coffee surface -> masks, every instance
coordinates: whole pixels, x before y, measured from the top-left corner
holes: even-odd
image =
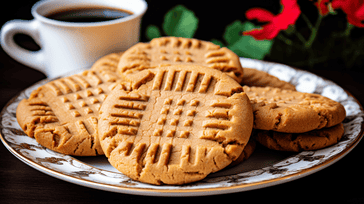
[[[83,22],[81,23],[88,22],[101,22],[106,21],[113,20],[126,17],[131,15],[134,14],[130,11],[113,8],[112,8],[93,7],[95,8],[75,8],[71,10],[64,10],[52,13],[46,16],[48,18],[55,20],[63,21],[68,22]]]

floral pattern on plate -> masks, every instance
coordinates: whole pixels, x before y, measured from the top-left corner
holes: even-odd
[[[255,68],[269,73],[283,80],[288,81],[295,85],[298,91],[321,94],[343,104],[347,112],[347,116],[344,122],[345,132],[341,141],[337,144],[324,149],[313,151],[306,151],[296,154],[289,154],[263,149],[257,151],[245,162],[235,167],[217,172],[198,182],[179,186],[155,186],[134,181],[117,171],[109,164],[104,156],[96,157],[73,157],[57,153],[40,146],[34,139],[27,136],[21,129],[16,119],[16,109],[19,102],[30,95],[31,91],[48,82],[48,80],[44,80],[26,89],[8,103],[1,112],[0,119],[0,126],[1,140],[11,153],[28,165],[44,173],[69,182],[97,189],[122,193],[159,196],[188,196],[211,195],[244,191],[270,186],[301,178],[324,168],[339,160],[353,149],[363,136],[363,118],[364,114],[361,106],[358,101],[338,85],[306,71],[298,70],[285,65],[241,58],[242,67]]]

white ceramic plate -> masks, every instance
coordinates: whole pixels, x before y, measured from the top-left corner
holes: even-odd
[[[92,157],[74,157],[60,154],[42,147],[32,138],[26,136],[17,122],[15,113],[19,101],[30,96],[31,91],[48,82],[44,80],[26,89],[8,103],[1,112],[0,119],[0,127],[1,139],[7,149],[19,159],[30,166],[44,173],[69,182],[92,188],[121,193],[158,196],[189,196],[212,195],[238,192],[271,186],[301,178],[327,167],[340,159],[352,150],[362,138],[364,125],[363,111],[359,102],[343,89],[334,83],[308,72],[294,69],[285,65],[241,58],[242,66],[254,68],[265,71],[295,85],[298,91],[320,94],[342,103],[346,110],[347,116],[344,122],[345,132],[342,140],[336,145],[316,151],[304,151],[298,154],[294,154],[268,150],[262,147],[258,147],[251,157],[243,163],[235,167],[212,174],[203,180],[195,183],[179,186],[156,186],[133,181],[112,167],[104,156]]]

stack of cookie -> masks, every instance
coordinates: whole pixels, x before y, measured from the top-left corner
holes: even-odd
[[[339,103],[320,95],[300,92],[270,87],[252,87],[244,86],[244,91],[249,97],[253,106],[254,118],[254,137],[258,142],[267,147],[274,150],[298,152],[305,150],[315,150],[330,146],[337,143],[341,138],[344,133],[344,128],[342,122],[345,118],[346,114],[344,107]]]
[[[211,173],[221,170],[230,165],[235,165],[248,157],[254,150],[255,144],[251,139],[253,128],[256,140],[270,148],[274,146],[285,146],[276,141],[286,141],[288,136],[292,140],[302,141],[301,137],[310,138],[303,143],[298,141],[299,147],[293,151],[306,150],[308,146],[321,148],[334,143],[329,134],[334,131],[339,139],[343,131],[341,122],[345,116],[345,109],[338,103],[318,95],[295,92],[293,86],[265,73],[242,68],[238,56],[228,49],[201,40],[170,37],[153,39],[150,43],[139,43],[124,52],[107,55],[96,62],[91,69],[82,73],[52,81],[33,91],[29,99],[21,101],[17,109],[17,119],[23,130],[45,147],[64,154],[82,156],[106,155],[111,165],[132,179],[151,184],[183,184],[201,180]],[[311,142],[315,136],[325,135],[329,141],[323,145]],[[251,86],[273,86],[281,88],[261,88]],[[292,133],[300,133],[299,137]],[[293,149],[278,149],[289,151]]]

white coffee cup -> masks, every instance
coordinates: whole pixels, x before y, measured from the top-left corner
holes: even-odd
[[[139,41],[140,23],[142,17],[147,9],[147,5],[145,1],[141,0],[44,0],[36,3],[32,8],[31,13],[35,19],[29,21],[23,20],[13,20],[5,23],[1,30],[1,46],[12,58],[28,66],[36,69],[46,74],[47,77],[52,78],[74,70],[88,68],[99,58],[110,53],[124,51]],[[107,21],[97,22],[78,23],[55,20],[45,17],[48,15],[60,11],[64,11],[73,8],[79,8],[82,7],[108,7],[132,11],[132,15],[122,18]],[[22,33],[31,36],[34,40],[41,48],[39,51],[33,51],[27,50],[17,45],[14,41],[14,34]]]

